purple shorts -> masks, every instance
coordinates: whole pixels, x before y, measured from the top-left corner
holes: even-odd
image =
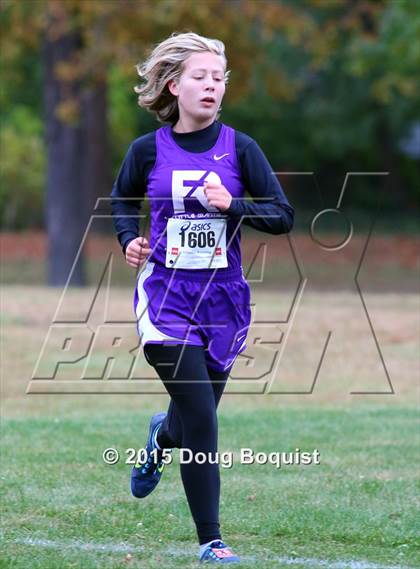
[[[246,349],[245,341],[250,323],[250,289],[241,269],[226,271],[214,271],[211,279],[195,271],[169,269],[148,261],[138,277],[134,298],[134,308],[136,313],[138,332],[143,346],[149,343],[180,344],[203,346],[206,350],[205,354],[208,367],[217,371],[223,371],[229,369],[240,352]]]

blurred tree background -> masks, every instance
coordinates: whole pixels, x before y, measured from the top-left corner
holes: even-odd
[[[419,196],[418,171],[420,118],[418,92],[418,71],[420,67],[420,12],[417,0],[205,0],[1,0],[1,90],[0,217],[3,230],[47,228],[50,244],[50,284],[60,284],[68,271],[97,197],[108,196],[126,150],[133,139],[159,126],[151,115],[139,108],[133,88],[139,81],[134,65],[144,59],[151,47],[175,31],[192,31],[225,41],[231,76],[223,106],[222,120],[256,139],[277,171],[314,171],[321,183],[324,197],[333,204],[347,171],[389,171],[381,197],[381,210],[392,219],[396,229],[403,229],[401,219],[413,217]],[[375,198],[375,187],[362,178],[357,183],[353,206],[363,211]],[[297,193],[303,202],[295,205],[305,208],[305,192]],[[83,282],[83,265],[74,282]],[[395,210],[402,212],[395,222]]]

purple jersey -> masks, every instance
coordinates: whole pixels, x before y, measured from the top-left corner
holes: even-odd
[[[223,124],[216,143],[208,152],[194,153],[185,151],[177,145],[172,136],[170,127],[163,127],[156,132],[156,163],[149,176],[148,193],[151,205],[151,237],[150,244],[153,251],[148,261],[139,274],[135,293],[134,306],[138,322],[138,331],[143,345],[150,343],[172,343],[204,346],[207,365],[213,369],[221,371],[230,368],[238,355],[246,348],[245,340],[250,322],[250,290],[242,272],[240,248],[240,237],[236,221],[231,220],[216,208],[209,205],[204,193],[204,180],[222,183],[234,197],[242,197],[244,193],[236,152],[234,130]],[[201,263],[200,254],[196,252],[200,245],[199,240],[210,233],[206,226],[223,226],[223,248],[214,243],[210,247],[217,256],[217,248],[223,249],[223,263],[217,271],[202,267],[214,266]],[[171,269],[170,250],[178,248],[179,228],[189,224],[191,219],[191,224],[206,230],[192,230],[194,241],[184,248],[194,250],[189,268]],[[174,221],[175,229],[170,228]]]
[[[165,266],[167,243],[166,229],[169,218],[192,218],[198,221],[209,218],[226,218],[217,208],[210,206],[204,193],[204,181],[222,183],[233,197],[243,197],[245,190],[243,185],[235,147],[235,130],[222,124],[216,144],[206,152],[194,153],[183,150],[173,139],[170,125],[156,130],[156,162],[148,178],[148,194],[151,210],[151,234],[150,245],[153,251],[149,260],[157,265]],[[240,235],[238,221],[227,218],[226,233],[227,259],[227,268],[220,268],[220,272],[230,273],[241,268]],[[205,272],[212,272],[211,269],[200,269]]]

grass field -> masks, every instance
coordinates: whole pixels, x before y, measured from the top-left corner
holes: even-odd
[[[307,388],[320,348],[319,339],[335,324],[328,352],[311,395],[225,394],[219,409],[219,451],[233,451],[235,459],[232,469],[222,468],[221,522],[224,539],[244,559],[243,567],[276,567],[349,569],[410,568],[420,567],[418,507],[419,434],[418,417],[418,300],[414,294],[367,294],[365,300],[395,394],[379,395],[350,395],[357,389],[390,391],[365,319],[358,316],[361,302],[353,293],[309,293],[302,302],[302,316],[294,319],[295,334],[288,337],[291,348],[285,355],[283,388]],[[129,490],[130,465],[124,465],[124,449],[143,446],[151,412],[167,407],[167,395],[25,395],[26,390],[61,292],[53,289],[4,286],[3,290],[2,437],[2,551],[0,567],[33,568],[196,567],[197,541],[180,479],[177,451],[157,490],[143,502],[131,497]],[[243,446],[265,452],[319,449],[321,464],[305,466],[240,465],[237,454]],[[270,315],[276,305],[283,314],[290,302],[287,294],[268,293],[259,297],[255,291],[261,316]],[[121,287],[113,292],[114,310],[121,315],[131,310],[130,291]],[[101,455],[106,447],[115,447],[123,456],[117,466],[104,465]],[[77,312],[89,291],[71,290],[67,310]]]

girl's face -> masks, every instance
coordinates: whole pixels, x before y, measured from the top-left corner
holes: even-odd
[[[206,123],[211,124],[216,116],[222,101],[225,91],[225,70],[222,57],[208,51],[191,55],[184,63],[184,69],[178,81],[169,81],[168,86],[171,93],[178,98],[178,103],[180,119],[187,118],[201,124]]]

